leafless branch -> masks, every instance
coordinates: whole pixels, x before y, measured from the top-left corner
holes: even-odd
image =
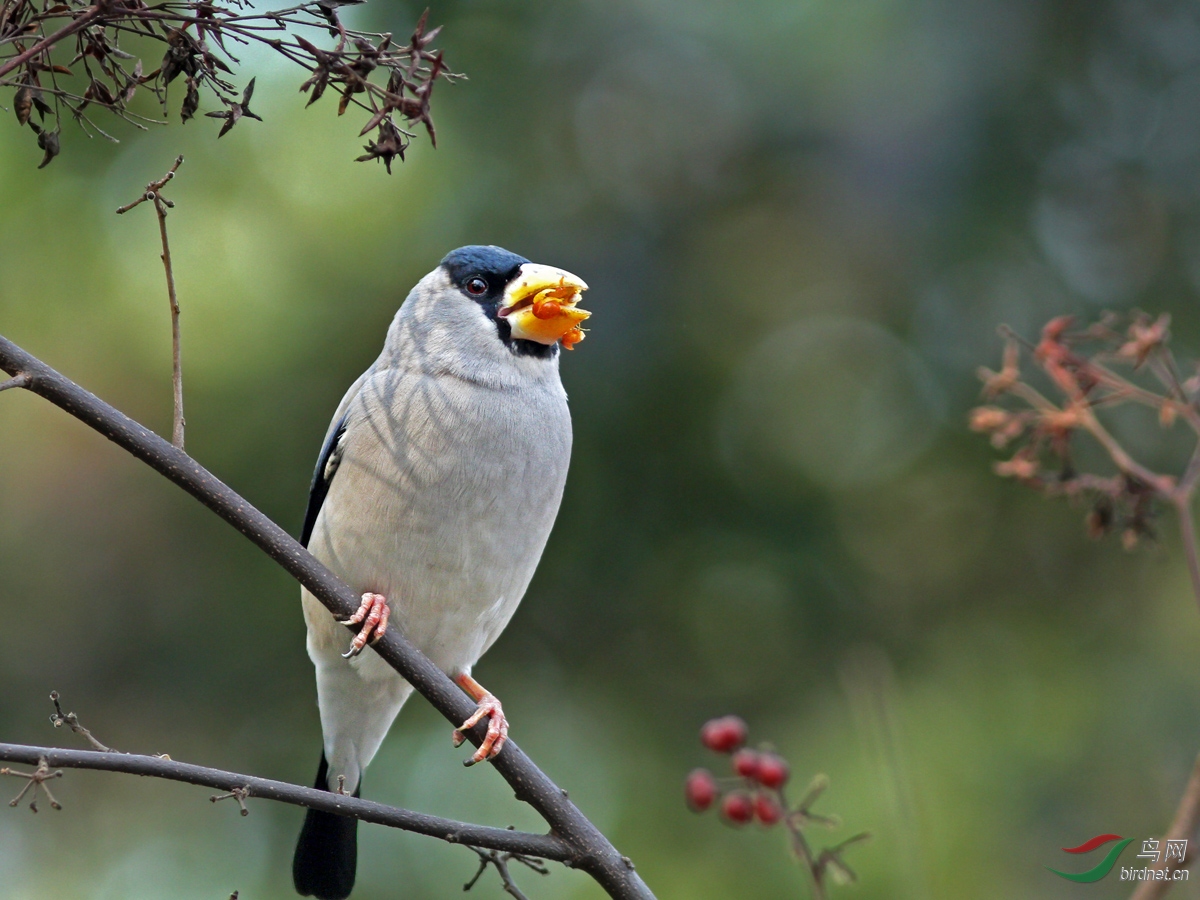
[[[85,739],[93,749],[102,752],[118,752],[100,742],[88,729],[82,726],[74,712],[64,714],[60,704],[60,694],[56,691],[51,691],[50,698],[57,712],[49,718],[56,729],[65,725]]]
[[[1177,363],[1169,348],[1169,316],[1153,320],[1137,314],[1123,331],[1115,330],[1113,318],[1076,332],[1069,317],[1054,318],[1044,327],[1037,345],[1022,340],[1008,329],[1000,330],[1006,341],[1002,371],[979,370],[988,399],[1013,397],[1029,409],[1015,410],[990,404],[972,411],[971,428],[989,434],[997,449],[1015,442],[1020,445],[1011,458],[995,465],[997,474],[1014,478],[1051,496],[1086,497],[1094,502],[1088,521],[1090,531],[1097,536],[1120,524],[1125,545],[1134,546],[1140,537],[1153,533],[1150,522],[1155,502],[1174,508],[1179,522],[1183,548],[1196,601],[1200,607],[1200,570],[1192,505],[1200,477],[1200,385],[1179,381]],[[1134,458],[1100,421],[1097,412],[1126,402],[1134,402],[1156,409],[1164,427],[1181,418],[1197,436],[1188,465],[1179,477],[1155,472]],[[1075,471],[1071,442],[1078,433],[1088,434],[1106,453],[1120,474],[1116,478]],[[1064,398],[1060,403],[1053,402],[1023,380],[1019,364],[1023,345]],[[1166,393],[1152,391],[1115,372],[1105,361],[1147,369],[1162,385]],[[1079,349],[1090,344],[1098,348],[1090,354]],[[1058,472],[1048,470],[1047,459],[1057,464]]]
[[[29,378],[25,388],[60,407],[178,485],[238,530],[298,580],[339,619],[350,619],[361,603],[358,595],[287,533],[186,454],[9,341],[0,336],[0,370]],[[587,872],[613,897],[622,900],[652,900],[653,895],[630,863],[511,739],[491,764],[513,789],[517,799],[530,803],[550,826],[553,834],[571,850],[567,862]],[[396,629],[390,629],[373,646],[375,651],[456,727],[475,711],[475,705],[447,676]],[[125,772],[133,755],[32,748],[47,755],[52,765],[69,766],[67,760],[105,760],[101,768]],[[503,850],[513,849],[548,858],[559,857],[536,850],[465,839],[461,842]],[[210,785],[224,791],[256,782],[240,775]],[[155,770],[144,774],[175,773],[169,761],[139,757]],[[321,791],[324,803],[340,804],[368,802]],[[487,733],[482,723],[468,732],[468,739],[477,747]],[[31,749],[7,746],[14,760],[30,760]],[[331,811],[348,807],[320,806]]]
[[[172,442],[175,447],[184,450],[184,436],[185,422],[183,408],[183,390],[181,364],[180,325],[180,309],[177,297],[166,222],[167,208],[174,208],[174,203],[162,196],[162,189],[175,175],[184,158],[180,155],[165,175],[156,181],[151,182],[140,197],[116,210],[118,216],[147,201],[153,202],[157,214],[162,248],[161,259],[164,265],[172,327],[173,368],[172,373],[173,397],[173,421]]]
[[[1165,860],[1152,868],[1165,869],[1168,873],[1165,880],[1148,880],[1141,883],[1131,896],[1131,900],[1155,900],[1164,896],[1174,883],[1170,879],[1169,873],[1189,865],[1194,859],[1193,845],[1200,825],[1200,755],[1194,765],[1188,782],[1167,835],[1167,840],[1188,840],[1188,849],[1184,860]]]
[[[542,875],[548,874],[548,869],[542,864],[542,860],[521,853],[507,852],[502,853],[495,850],[485,850],[478,847],[470,847],[479,856],[479,866],[472,878],[463,887],[463,891],[470,891],[490,866],[495,868],[501,880],[505,892],[518,900],[529,900],[517,886],[510,873],[508,863],[513,860]]]
[[[85,769],[155,777],[227,791],[226,796],[239,797],[242,803],[249,798],[265,799],[315,809],[438,838],[447,842],[487,848],[504,853],[525,853],[569,864],[576,861],[576,851],[563,840],[551,834],[542,835],[466,823],[429,815],[332,792],[185,763],[159,756],[30,746],[0,743],[0,760],[35,765],[42,774],[33,776],[4,769],[0,772],[35,780],[43,790],[45,779],[62,776],[60,769]],[[36,782],[30,780],[22,795]],[[21,798],[20,794],[10,805],[15,805]]]

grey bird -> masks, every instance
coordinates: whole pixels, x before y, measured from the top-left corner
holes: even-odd
[[[362,605],[353,618],[339,623],[308,591],[302,591],[308,653],[315,666],[323,746],[316,787],[359,795],[362,775],[413,688],[368,647],[391,622],[477,702],[477,712],[452,734],[457,747],[466,729],[487,718],[487,737],[467,765],[499,754],[509,731],[500,702],[471,677],[472,668],[511,619],[534,573],[556,517],[565,484],[572,441],[571,419],[559,373],[559,347],[569,348],[584,337],[578,325],[591,314],[576,306],[587,285],[574,275],[489,245],[456,249],[414,287],[391,323],[381,355],[345,394],[330,424],[316,467],[301,539],[314,555],[362,595]],[[357,863],[356,820],[309,809],[296,849],[292,875],[299,894],[329,900],[345,899],[353,888]],[[349,636],[345,624],[362,624],[356,636]]]

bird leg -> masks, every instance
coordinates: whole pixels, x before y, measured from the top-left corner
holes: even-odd
[[[338,620],[340,624],[347,625],[362,623],[362,627],[354,638],[349,649],[342,657],[347,659],[357,656],[369,642],[374,643],[384,634],[390,614],[386,599],[383,595],[368,592],[362,595],[360,607],[354,615],[347,619]]]
[[[453,732],[452,736],[455,748],[459,746],[466,740],[465,732],[487,717],[488,725],[486,736],[474,755],[463,763],[467,767],[497,756],[507,740],[509,725],[499,700],[484,688],[468,674],[463,673],[455,677],[455,682],[478,704],[475,713]]]

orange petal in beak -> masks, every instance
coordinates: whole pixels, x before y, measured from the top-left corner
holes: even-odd
[[[497,314],[508,320],[513,338],[531,340],[548,345],[560,341],[567,350],[584,338],[584,334],[578,325],[592,314],[577,307],[581,294],[588,286],[581,279],[561,269],[532,263],[521,265],[520,273],[506,289],[504,301]]]

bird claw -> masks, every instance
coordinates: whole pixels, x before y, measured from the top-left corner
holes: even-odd
[[[477,699],[477,707],[475,713],[453,732],[452,739],[456,748],[466,740],[466,731],[472,728],[486,717],[488,721],[487,733],[483,741],[472,757],[464,761],[464,766],[468,767],[493,758],[500,753],[507,740],[509,725],[499,700],[489,693],[485,692]]]
[[[354,658],[364,649],[368,642],[375,643],[384,634],[390,614],[390,610],[383,595],[369,592],[362,595],[361,605],[354,615],[347,619],[339,620],[339,624],[350,625],[362,623],[362,627],[353,639],[349,650],[341,656],[346,659]]]

